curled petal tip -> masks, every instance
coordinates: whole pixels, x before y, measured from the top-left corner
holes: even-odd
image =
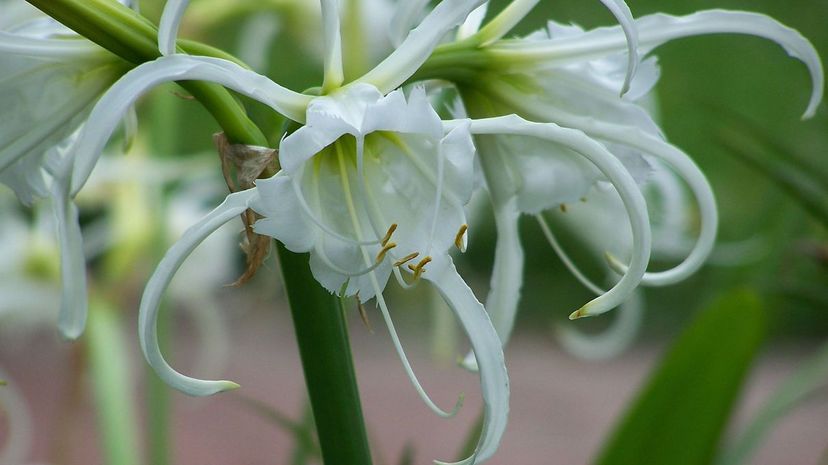
[[[221,390],[216,392],[224,392],[233,390],[237,389],[241,387],[239,384],[232,381],[226,380],[224,380],[220,382],[222,383]]]
[[[591,316],[588,312],[588,305],[590,304],[587,304],[582,307],[576,311],[569,315],[569,319],[572,320],[580,319],[581,318]]]

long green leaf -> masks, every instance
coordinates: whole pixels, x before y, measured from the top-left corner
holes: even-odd
[[[597,463],[601,465],[639,465],[643,464],[696,465],[709,465],[712,461],[723,429],[727,422],[745,376],[765,334],[765,317],[757,295],[747,291],[729,293],[699,315],[680,337],[658,366],[610,438]]]

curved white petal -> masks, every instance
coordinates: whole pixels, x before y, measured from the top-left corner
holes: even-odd
[[[600,333],[587,335],[577,330],[571,323],[557,325],[555,329],[558,341],[565,350],[576,357],[588,360],[606,360],[614,358],[626,350],[635,340],[641,326],[644,307],[642,296],[640,290],[632,293],[631,297],[619,307],[610,326]]]
[[[167,0],[164,6],[159,25],[158,34],[158,45],[161,55],[173,55],[176,51],[176,43],[179,27],[185,11],[189,4],[189,0]]]
[[[141,300],[139,312],[139,340],[144,355],[150,365],[164,382],[176,389],[193,396],[206,396],[238,387],[238,385],[230,381],[207,381],[188,377],[176,371],[167,363],[162,354],[158,343],[157,324],[157,317],[162,296],[176,272],[185,260],[201,242],[227,222],[237,217],[245,211],[258,194],[255,189],[248,190],[228,195],[224,202],[185,232],[182,237],[166,253],[148,282]]]
[[[171,55],[140,65],[122,77],[98,102],[90,114],[86,127],[74,148],[76,155],[75,170],[73,175],[72,194],[76,193],[85,183],[110,136],[127,111],[141,95],[159,84],[171,81],[196,80],[215,82],[260,102],[296,121],[305,122],[305,109],[311,97],[293,92],[275,83],[268,78],[226,60],[204,57],[194,57],[183,55]]]
[[[456,316],[468,337],[478,365],[484,408],[484,419],[480,437],[474,453],[471,457],[456,463],[461,464],[472,464],[481,463],[491,457],[497,448],[507,424],[509,408],[509,382],[500,340],[483,306],[457,272],[450,258],[446,257],[447,262],[430,270],[422,276],[437,288]],[[444,462],[434,462],[440,465]]]
[[[686,258],[678,265],[668,270],[657,272],[647,272],[642,279],[642,284],[656,286],[669,285],[682,280],[696,271],[704,264],[713,249],[718,228],[718,210],[712,188],[701,170],[689,156],[679,149],[660,138],[635,127],[599,121],[594,118],[583,117],[567,113],[551,106],[537,105],[520,105],[520,95],[509,92],[505,87],[498,87],[500,95],[522,108],[521,112],[529,117],[555,121],[587,132],[590,136],[632,148],[664,161],[671,168],[688,184],[697,202],[700,216],[700,232],[695,244]],[[610,266],[622,273],[627,267],[610,255],[608,259]]]
[[[54,39],[35,37],[29,37],[0,30],[0,54],[12,54],[32,57],[55,58],[76,58],[101,57],[105,52],[95,45],[88,41],[79,39]]]
[[[617,20],[626,37],[628,59],[627,70],[621,92],[622,96],[628,92],[639,62],[638,47],[638,32],[635,20],[628,6],[624,0],[600,0],[610,11]]]
[[[510,134],[541,138],[566,146],[590,161],[602,172],[615,187],[627,210],[633,235],[633,252],[630,268],[617,284],[606,293],[589,302],[570,316],[572,318],[595,315],[606,312],[626,300],[639,283],[645,272],[649,261],[651,245],[651,234],[647,209],[643,196],[633,179],[618,159],[610,153],[600,144],[579,131],[560,127],[552,123],[532,123],[513,115],[509,116],[472,121],[471,130],[473,134]]]
[[[824,87],[824,71],[817,52],[811,43],[798,32],[765,15],[742,11],[708,10],[680,17],[663,14],[655,14],[642,17],[635,21],[639,38],[639,49],[644,53],[674,39],[702,35],[728,33],[752,35],[770,40],[781,46],[789,55],[802,61],[808,69],[812,83],[812,90],[809,102],[803,118],[812,117],[823,97]],[[579,36],[539,41],[506,41],[491,46],[488,52],[495,56],[502,55],[512,63],[519,61],[529,67],[545,66],[549,63],[560,63],[589,60],[616,53],[628,45],[620,27],[595,29]]]
[[[340,87],[344,80],[344,76],[342,58],[342,41],[340,29],[340,7],[339,0],[321,0],[321,7],[323,27],[324,44],[323,59],[324,66],[323,93]]]
[[[484,0],[442,0],[423,20],[417,27],[410,31],[406,38],[395,51],[373,69],[355,81],[374,84],[384,95],[398,87],[408,79],[427,59],[443,37],[453,28],[461,24],[474,9],[484,2]]]
[[[59,177],[54,180],[52,186],[52,200],[60,246],[61,262],[61,279],[62,287],[61,306],[58,318],[58,326],[61,336],[69,340],[77,339],[83,332],[86,322],[88,310],[88,305],[86,287],[86,265],[77,208],[68,193],[68,182],[66,173],[59,173]]]

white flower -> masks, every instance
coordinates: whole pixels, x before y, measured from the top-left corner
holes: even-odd
[[[89,123],[72,149],[77,157],[73,179],[82,181],[89,175],[116,122],[141,94],[160,83],[177,80],[205,80],[221,84],[265,104],[304,126],[284,138],[280,146],[281,171],[271,179],[259,181],[257,188],[229,195],[224,203],[188,230],[166,255],[148,284],[141,304],[139,323],[142,350],[153,368],[168,384],[191,395],[208,395],[237,386],[229,381],[201,381],[179,374],[166,363],[157,345],[156,320],[159,300],[176,270],[203,239],[250,207],[265,217],[256,224],[257,233],[273,235],[293,251],[310,251],[314,276],[330,290],[377,300],[405,368],[416,389],[431,408],[443,416],[452,415],[437,408],[421,388],[399,344],[382,292],[392,272],[404,284],[424,278],[437,288],[463,325],[478,361],[486,420],[475,454],[461,463],[479,463],[494,454],[505,427],[508,410],[508,381],[500,342],[484,308],[456,271],[448,252],[451,247],[465,248],[466,235],[464,206],[471,194],[473,149],[467,122],[455,122],[446,128],[429,105],[422,90],[416,89],[407,97],[397,87],[416,71],[447,32],[464,21],[482,0],[447,0],[440,3],[384,61],[363,76],[344,86],[338,1],[322,1],[325,45],[323,96],[314,97],[290,91],[264,77],[224,60],[172,54],[176,28],[187,1],[168,1],[159,35],[160,50],[168,56],[137,67],[113,86],[92,111]]]
[[[794,31],[765,16],[753,13],[712,10],[681,17],[658,14],[637,19],[631,24],[585,31],[550,22],[548,29],[522,39],[499,40],[520,17],[507,14],[510,8],[534,3],[515,1],[502,13],[507,19],[495,19],[467,40],[471,47],[463,48],[463,42],[448,45],[435,53],[434,62],[450,61],[453,56],[466,56],[472,68],[454,79],[469,114],[474,117],[505,115],[513,112],[531,121],[550,122],[581,131],[608,148],[624,165],[624,169],[639,182],[647,178],[651,159],[663,162],[683,179],[695,196],[701,217],[701,229],[695,245],[680,264],[666,271],[643,273],[608,254],[609,265],[625,276],[612,289],[624,288],[609,300],[604,294],[602,306],[591,302],[572,314],[572,318],[599,314],[623,302],[635,288],[632,284],[664,285],[679,281],[701,267],[713,247],[718,220],[715,201],[709,184],[694,162],[681,150],[666,142],[647,111],[637,103],[655,84],[659,75],[655,58],[637,59],[665,42],[687,36],[727,32],[757,35],[778,42],[789,54],[805,62],[813,81],[813,92],[805,116],[811,116],[821,100],[824,80],[819,58],[810,43]],[[521,288],[522,249],[517,237],[517,217],[522,213],[534,214],[571,202],[586,194],[595,182],[602,179],[590,165],[573,160],[557,145],[540,145],[528,140],[498,137],[478,144],[483,170],[492,199],[498,231],[498,240],[492,286],[487,305],[504,343],[508,338]],[[632,261],[648,252],[635,245],[632,250]],[[436,78],[427,62],[423,75]]]

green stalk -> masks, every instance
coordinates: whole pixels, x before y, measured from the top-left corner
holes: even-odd
[[[76,32],[129,62],[136,64],[154,60],[160,56],[157,46],[157,28],[145,18],[120,3],[110,0],[26,0],[31,4],[59,21]],[[267,146],[267,139],[258,128],[247,116],[243,108],[227,90],[218,85],[204,82],[184,81],[179,83],[184,88],[205,106],[232,142],[263,146]],[[191,42],[182,42],[182,51],[194,51],[199,54],[228,59],[230,55],[204,45]]]
[[[137,434],[135,422],[137,418],[133,408],[132,381],[130,376],[128,351],[125,346],[126,337],[122,334],[122,327],[117,313],[100,301],[91,300],[87,328],[87,348],[90,364],[90,372],[93,380],[98,427],[102,439],[103,453],[106,465],[138,465],[139,461],[138,449],[136,443]]]
[[[307,254],[294,254],[279,244],[278,251],[298,342],[304,372],[325,465],[368,465],[372,463],[352,359],[345,318],[336,297],[318,285],[310,273]]]

